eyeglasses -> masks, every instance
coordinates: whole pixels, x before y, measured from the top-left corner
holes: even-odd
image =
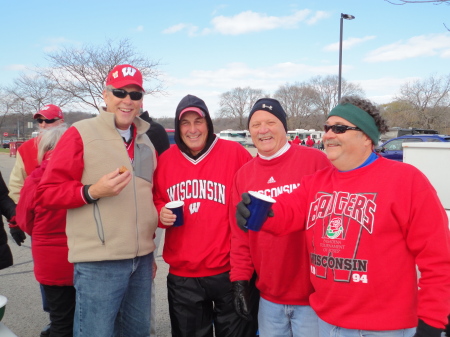
[[[129,95],[131,100],[137,101],[142,99],[144,93],[136,91],[128,92],[126,90],[122,89],[112,89],[108,88],[108,90],[112,92],[114,96],[122,99]]]
[[[44,122],[47,124],[51,124],[61,119],[44,119],[38,118],[36,119],[39,124],[42,124]]]
[[[324,128],[325,133],[327,133],[330,129],[336,134],[342,134],[349,130],[363,131],[360,128],[356,127],[352,127],[344,125],[326,125],[325,123]]]

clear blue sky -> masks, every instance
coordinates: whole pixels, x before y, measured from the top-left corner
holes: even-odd
[[[197,1],[137,1],[131,2],[112,0],[46,1],[23,0],[9,2],[2,7],[0,22],[2,46],[0,54],[0,85],[9,85],[25,68],[46,67],[45,53],[66,46],[80,46],[84,44],[103,44],[107,38],[129,38],[139,52],[162,63],[160,69],[164,74],[167,96],[145,97],[144,107],[155,117],[174,116],[176,105],[185,94],[194,94],[204,99],[214,117],[220,94],[239,86],[250,86],[272,94],[281,84],[305,81],[316,75],[338,75],[338,50],[340,13],[353,14],[357,19],[344,22],[343,76],[346,80],[361,84],[368,98],[377,103],[385,103],[391,100],[405,81],[450,74],[450,34],[443,25],[450,27],[450,6],[425,4],[392,5],[382,0],[262,1],[209,0]]]

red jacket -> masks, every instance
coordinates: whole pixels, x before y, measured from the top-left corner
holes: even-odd
[[[32,237],[32,253],[34,261],[34,271],[36,280],[40,283],[45,285],[68,286],[73,285],[73,264],[68,262],[68,255],[67,238],[65,233],[66,217],[66,210],[50,210],[42,208],[36,201],[35,195],[37,187],[47,166],[48,160],[44,160],[41,165],[34,170],[26,179],[20,195],[20,199],[16,209],[16,221],[20,228]]]
[[[310,147],[314,146],[315,142],[309,135],[306,142],[306,144],[309,148]]]

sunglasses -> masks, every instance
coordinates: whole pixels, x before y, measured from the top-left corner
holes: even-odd
[[[107,89],[112,92],[115,97],[123,99],[124,98],[128,95],[129,95],[131,100],[137,101],[142,99],[144,93],[136,91],[128,92],[126,90],[122,89]]]
[[[38,118],[36,119],[39,124],[42,124],[44,122],[47,124],[51,124],[59,120],[60,119],[44,119]]]
[[[333,133],[338,134],[342,134],[349,130],[363,131],[360,128],[356,127],[352,127],[344,125],[326,125],[325,123],[324,128],[325,133],[326,133],[331,129]]]

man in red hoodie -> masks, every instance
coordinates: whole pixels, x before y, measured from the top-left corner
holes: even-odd
[[[310,299],[311,306],[318,315],[320,337],[382,336],[387,337],[440,337],[447,321],[447,316],[450,311],[450,236],[447,216],[434,188],[424,175],[413,166],[380,157],[373,151],[379,139],[379,134],[387,130],[387,126],[376,107],[368,101],[355,97],[343,97],[340,102],[329,114],[325,126],[323,140],[327,156],[333,166],[303,178],[300,187],[288,196],[281,195],[273,207],[273,216],[263,224],[262,230],[281,235],[304,230],[306,240],[297,244],[307,246],[309,256],[310,276],[314,289]],[[245,225],[249,212],[245,205],[249,199],[244,195],[238,206],[237,221],[240,228]],[[417,282],[416,265],[421,274]]]
[[[163,257],[170,267],[167,279],[169,310],[173,337],[205,337],[214,335],[218,337],[254,337],[256,333],[256,325],[243,320],[234,310],[232,287],[229,276],[230,266],[230,246],[231,236],[229,222],[229,215],[230,200],[233,178],[237,170],[252,158],[248,151],[236,142],[220,139],[215,136],[211,117],[204,101],[193,95],[187,95],[178,104],[175,116],[175,138],[176,146],[172,146],[160,156],[155,176],[155,204],[160,214],[160,226],[166,229]],[[184,201],[184,225],[177,227],[173,227],[176,216],[164,205],[171,201]]]

